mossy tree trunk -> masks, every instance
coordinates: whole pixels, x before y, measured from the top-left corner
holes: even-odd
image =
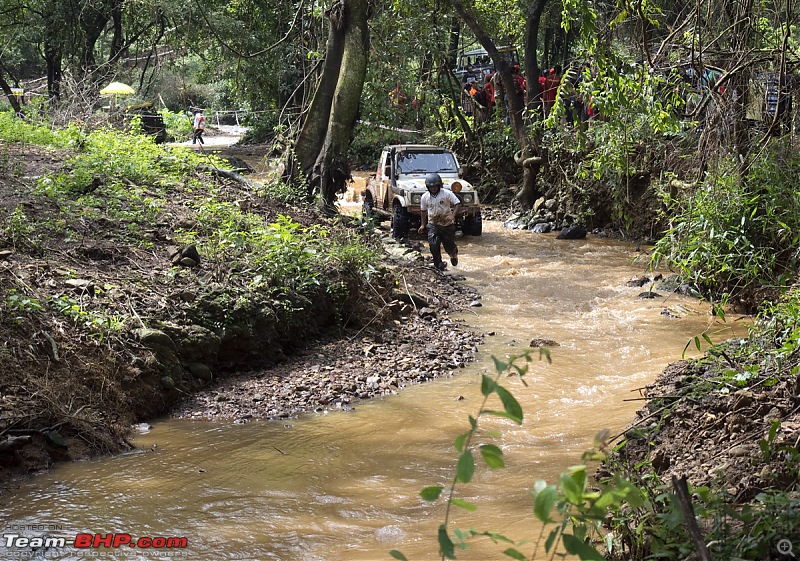
[[[326,59],[321,79],[301,130],[296,141],[294,153],[299,168],[310,186],[310,193],[316,191],[320,194],[322,205],[331,210],[337,193],[346,189],[346,183],[350,176],[347,154],[358,111],[367,68],[369,37],[367,24],[369,8],[368,0],[338,0],[327,13],[331,23]]]

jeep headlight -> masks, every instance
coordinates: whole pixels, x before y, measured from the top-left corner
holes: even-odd
[[[472,203],[474,198],[472,193],[466,193],[462,195],[464,204],[465,203]]]
[[[410,203],[413,205],[419,205],[421,202],[422,193],[411,193],[410,198]]]

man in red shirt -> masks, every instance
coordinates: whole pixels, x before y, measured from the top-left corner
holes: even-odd
[[[559,65],[555,65],[551,70],[549,74],[546,78],[543,92],[544,112],[545,117],[549,116],[556,99],[561,80],[561,68]]]

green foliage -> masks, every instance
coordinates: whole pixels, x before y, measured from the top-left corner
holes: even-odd
[[[24,120],[15,115],[12,111],[0,112],[0,139],[10,142],[26,143],[40,145],[48,145],[58,147],[64,147],[67,143],[63,134],[52,129],[49,125],[43,124],[37,124],[31,120]]]
[[[166,129],[168,138],[179,139],[189,138],[193,127],[193,119],[183,112],[173,112],[166,108],[162,108],[157,112],[162,116]]]
[[[104,232],[112,239],[147,250],[153,247],[153,225],[169,220],[174,232],[174,244],[196,244],[211,275],[230,284],[220,298],[231,315],[256,302],[279,302],[288,311],[311,296],[327,292],[340,314],[352,300],[360,282],[378,270],[379,254],[356,233],[344,229],[332,232],[319,225],[303,226],[282,215],[271,221],[232,202],[230,190],[200,169],[224,166],[219,159],[187,149],[156,145],[149,136],[128,134],[108,129],[89,131],[76,126],[41,134],[39,130],[20,120],[18,128],[38,131],[38,141],[74,146],[59,172],[43,176],[31,187],[35,194],[48,196],[53,210],[43,221],[40,214],[34,220],[21,205],[0,222],[0,238],[20,250],[37,250],[38,240],[56,238],[66,244],[83,244],[87,232]],[[33,294],[11,293],[0,302],[16,314],[36,311],[36,303],[46,302],[49,310],[67,318],[90,335],[102,337],[123,327],[129,315],[125,312],[118,316],[102,307],[100,298],[85,299],[63,295],[48,296]],[[164,213],[167,208],[187,217],[179,228],[171,216]],[[110,221],[120,226],[109,232],[107,226],[95,227]],[[163,274],[176,275],[181,273],[169,268]],[[287,189],[286,201],[294,197]],[[95,296],[104,290],[94,287]]]
[[[560,478],[558,484],[548,484],[544,481],[537,482],[532,493],[534,501],[533,515],[545,526],[554,526],[545,540],[544,547],[550,558],[571,554],[582,560],[603,561],[604,557],[594,543],[605,543],[600,527],[614,509],[641,507],[645,503],[640,490],[620,476],[605,485],[595,488],[590,485],[587,464],[570,467]],[[456,559],[456,549],[467,549],[469,539],[478,536],[487,536],[496,543],[512,544],[502,552],[512,559],[524,560],[528,557],[519,550],[530,541],[515,542],[507,537],[492,531],[449,529],[450,506],[475,511],[477,506],[455,496],[456,485],[470,483],[477,469],[474,452],[478,451],[488,469],[499,469],[505,466],[502,450],[494,444],[486,443],[474,445],[473,439],[486,436],[480,430],[480,419],[486,415],[498,416],[519,424],[523,422],[523,412],[518,402],[506,388],[499,384],[500,379],[514,373],[523,382],[532,358],[530,351],[503,361],[493,356],[496,377],[482,376],[481,390],[484,400],[476,417],[469,416],[469,429],[455,438],[454,445],[459,454],[454,477],[448,489],[441,485],[425,487],[419,494],[424,501],[436,501],[447,491],[447,510],[444,521],[439,527],[437,538],[442,559]],[[596,451],[584,453],[584,461],[595,462],[606,456]],[[490,409],[485,406],[494,397],[502,404],[502,409]],[[397,560],[407,559],[401,552],[394,550],[390,554]],[[605,433],[598,436],[598,450],[604,446]],[[548,349],[540,349],[540,358],[550,359]],[[544,533],[544,529],[536,542],[537,549]]]
[[[767,302],[763,306],[757,322],[749,331],[749,344],[747,348],[764,363],[765,369],[773,365],[780,373],[788,364],[792,369],[791,374],[796,376],[798,367],[792,366],[800,350],[800,287],[795,285],[784,294],[780,302],[776,303]]]
[[[307,207],[310,203],[305,186],[302,186],[286,182],[281,179],[270,181],[263,184],[259,189],[259,195],[267,199],[278,201],[293,205],[299,207]]]
[[[695,514],[702,523],[704,536],[715,559],[770,559],[770,549],[778,540],[796,535],[796,525],[800,519],[800,499],[794,493],[766,492],[758,494],[752,503],[732,507],[724,491],[703,486],[690,489]],[[678,499],[671,491],[671,486],[661,483],[649,465],[637,465],[633,471],[637,474],[646,474],[633,481],[636,492],[623,501],[620,508],[614,508],[605,542],[611,558],[635,561],[646,559],[684,559],[693,554],[694,549],[684,521],[684,515]],[[776,430],[774,424],[761,449],[775,450],[768,443]],[[621,473],[628,471],[625,466],[611,464],[611,468]],[[787,461],[793,461],[796,469],[796,452],[787,456]],[[631,496],[636,497],[636,503],[629,500]]]
[[[375,165],[379,158],[383,147],[391,144],[420,142],[419,136],[414,134],[401,132],[379,127],[365,123],[358,123],[354,129],[353,140],[349,149],[348,158],[355,167],[363,169],[372,169]]]
[[[255,115],[248,117],[245,123],[249,128],[241,140],[241,144],[266,144],[273,141],[280,127],[278,119],[278,113],[275,111],[268,111],[268,112]]]
[[[119,331],[125,326],[125,318],[114,314],[108,314],[101,310],[85,310],[80,302],[66,295],[60,295],[49,300],[49,304],[59,313],[69,318],[77,324],[82,325],[90,330],[90,334],[103,336],[104,334],[115,331]]]
[[[31,313],[44,311],[44,307],[38,299],[28,297],[14,289],[11,289],[6,295],[6,300],[9,307],[16,312]]]
[[[6,217],[2,226],[0,238],[8,241],[12,247],[33,249],[38,246],[35,224],[31,222],[22,205],[19,205]]]
[[[749,181],[739,182],[734,163],[730,162],[711,172],[706,181],[686,197],[666,198],[666,214],[670,220],[670,227],[658,243],[651,259],[654,265],[664,261],[679,271],[684,280],[696,286],[703,292],[718,298],[723,294],[738,294],[756,290],[763,286],[783,287],[798,269],[798,243],[800,239],[800,205],[795,195],[794,175],[800,167],[798,156],[786,151],[779,145],[773,145],[771,149],[752,163]]]

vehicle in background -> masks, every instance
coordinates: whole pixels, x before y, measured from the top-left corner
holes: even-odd
[[[483,48],[468,50],[463,50],[459,52],[457,60],[457,65],[453,72],[461,82],[465,83],[470,76],[480,83],[484,82],[487,75],[495,69],[495,66],[487,51]],[[519,56],[516,47],[510,46],[502,46],[497,49],[510,66],[519,65]]]
[[[425,176],[429,173],[438,173],[442,179],[444,188],[453,191],[462,203],[462,210],[455,226],[461,229],[464,235],[480,236],[482,232],[482,222],[478,194],[470,183],[460,178],[460,168],[455,154],[449,149],[431,145],[390,145],[383,148],[376,172],[367,181],[365,190],[362,194],[363,204],[362,208],[365,219],[380,221],[391,218],[392,234],[396,239],[406,238],[411,228],[418,228],[420,224],[420,200],[426,191]]]

